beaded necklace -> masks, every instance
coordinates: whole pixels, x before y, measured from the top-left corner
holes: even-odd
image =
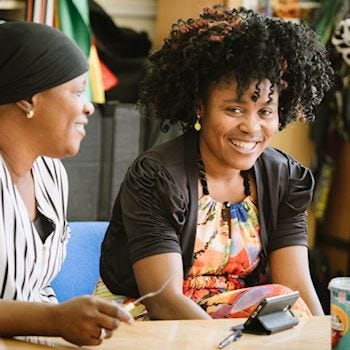
[[[209,195],[208,185],[205,173],[205,169],[204,164],[201,158],[199,156],[198,161],[199,176],[203,191],[203,195]],[[246,196],[250,196],[251,193],[250,186],[249,176],[250,170],[242,171],[240,173],[243,178],[244,192]],[[224,210],[223,214],[226,219],[229,228],[228,232],[231,239],[231,224],[230,215],[231,217],[230,209],[232,204],[225,200],[224,205]],[[218,231],[217,229],[203,248],[196,252],[194,252],[194,259],[196,260],[198,255],[203,254],[209,247],[211,243],[217,235]]]
[[[198,161],[199,176],[203,191],[204,196],[205,195],[209,195],[209,192],[208,185],[206,177],[204,164],[201,158],[199,158]],[[250,170],[244,170],[246,171],[241,171],[240,173],[243,178],[244,192],[246,196],[250,196],[251,194],[249,176]],[[230,207],[230,202],[226,201],[224,203],[226,207]]]

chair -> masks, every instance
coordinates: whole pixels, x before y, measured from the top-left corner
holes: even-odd
[[[61,270],[51,284],[56,294],[58,301],[62,302],[76,296],[88,294],[92,294],[99,276],[99,270],[100,248],[108,225],[107,221],[78,221],[69,223],[71,230],[71,236],[67,246],[67,255]]]

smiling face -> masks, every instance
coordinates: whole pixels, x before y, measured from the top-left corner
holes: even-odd
[[[264,80],[259,83],[258,87],[260,91],[256,100],[254,96],[257,90],[255,81],[243,92],[242,96],[238,96],[235,81],[221,83],[211,88],[209,92],[209,97],[205,104],[200,105],[198,109],[198,114],[201,117],[202,129],[200,133],[200,150],[202,158],[205,164],[209,164],[217,169],[225,169],[248,170],[253,166],[256,160],[265,149],[278,129],[279,118],[278,117],[278,94],[276,89],[271,90],[271,84],[269,80]]]
[[[82,140],[85,136],[85,126],[88,122],[88,116],[94,112],[94,107],[87,99],[84,93],[87,76],[87,73],[80,76],[53,88],[39,93],[32,97],[34,116],[30,121],[33,128],[33,134],[38,152],[43,155],[58,158],[75,155],[78,151]]]

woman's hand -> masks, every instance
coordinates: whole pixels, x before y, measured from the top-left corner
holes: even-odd
[[[298,290],[302,298],[309,308],[313,315],[323,315],[324,313],[312,282],[309,269],[308,252],[307,247],[303,246],[290,246],[288,247],[281,248],[272,252],[269,257],[271,270],[272,282],[286,286],[293,290]]]
[[[82,296],[54,306],[53,321],[56,325],[57,334],[68,341],[78,345],[98,345],[102,343],[103,338],[110,338],[116,328],[117,329],[121,321],[128,323],[133,322],[130,314],[115,303],[92,296]],[[101,337],[102,328],[105,335]]]

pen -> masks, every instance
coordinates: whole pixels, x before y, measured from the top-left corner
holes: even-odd
[[[240,323],[242,324],[238,324],[231,327],[230,330],[233,331],[243,330],[244,328],[244,323]]]
[[[237,340],[242,336],[242,332],[239,330],[237,331],[236,331],[231,334],[219,343],[218,348],[221,349],[222,349],[228,345],[232,342],[236,341]]]

